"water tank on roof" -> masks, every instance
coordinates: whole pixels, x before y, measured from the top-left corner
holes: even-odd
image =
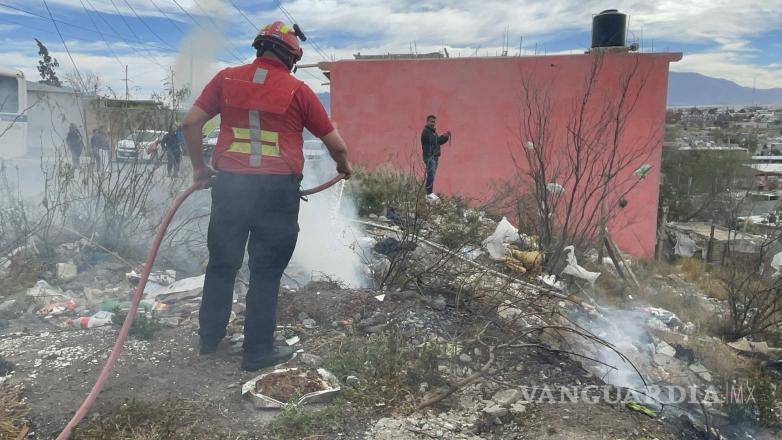
[[[591,48],[606,47],[620,47],[625,46],[626,39],[627,15],[619,12],[615,9],[609,9],[601,12],[593,17],[592,30],[592,41]]]

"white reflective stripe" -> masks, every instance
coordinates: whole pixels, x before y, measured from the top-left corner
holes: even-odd
[[[252,110],[248,112],[251,150],[250,163],[250,167],[260,167],[262,162],[261,127],[260,112],[256,110]],[[267,74],[267,70],[258,68],[253,75],[253,82],[259,84],[264,84]]]

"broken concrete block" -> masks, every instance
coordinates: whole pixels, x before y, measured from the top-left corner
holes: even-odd
[[[656,346],[655,351],[658,355],[659,354],[665,355],[670,357],[674,357],[676,353],[676,351],[674,347],[663,341],[662,341]]]
[[[514,403],[510,406],[509,410],[511,414],[515,416],[518,415],[522,414],[526,411],[526,407],[524,404],[520,403]]]
[[[499,418],[506,416],[509,412],[509,410],[499,405],[492,405],[483,409],[483,411],[486,415],[493,416]]]
[[[516,389],[508,389],[499,391],[492,396],[492,401],[493,401],[502,406],[506,407],[520,400],[522,396],[520,391]]]
[[[702,379],[708,382],[712,381],[712,377],[710,373],[700,362],[697,362],[689,365],[689,369],[699,376]]]
[[[56,268],[57,278],[63,280],[70,280],[75,278],[77,274],[77,268],[75,264],[71,263],[57,263]]]

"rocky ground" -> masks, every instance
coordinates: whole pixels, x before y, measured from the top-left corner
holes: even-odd
[[[91,412],[73,437],[85,439],[218,438],[240,439],[273,438],[418,439],[438,438],[583,439],[676,439],[709,438],[686,418],[699,410],[661,411],[651,403],[635,407],[617,399],[602,399],[597,403],[533,399],[524,393],[530,390],[626,385],[598,360],[622,364],[607,347],[556,327],[575,326],[588,330],[627,356],[649,383],[709,386],[731,378],[725,371],[749,373],[753,365],[725,344],[700,332],[708,324],[698,317],[725,312],[721,301],[710,299],[676,275],[656,275],[644,280],[644,288],[587,306],[564,300],[564,293],[545,303],[554,311],[544,320],[511,300],[477,296],[465,301],[457,284],[476,275],[460,275],[436,289],[350,289],[327,278],[301,285],[288,279],[279,296],[277,342],[297,348],[297,356],[283,367],[324,368],[334,373],[341,386],[341,395],[331,402],[302,408],[290,405],[280,410],[258,409],[241,387],[259,374],[240,371],[245,285],[239,280],[228,335],[217,356],[198,356],[196,335],[200,288],[197,278],[162,270],[154,273],[139,323]],[[0,300],[0,386],[20,390],[29,413],[14,423],[27,427],[27,439],[49,439],[57,435],[86,395],[107,358],[137,277],[130,264],[81,240],[61,245],[57,257],[63,264],[36,272],[23,289],[8,287]],[[775,432],[749,427],[728,438],[778,439]],[[685,304],[674,312],[648,304]],[[379,231],[374,242],[394,247]],[[519,344],[493,350],[511,339]],[[612,397],[624,389],[609,386]],[[688,301],[667,301],[692,294]],[[432,282],[419,276],[415,283]]]

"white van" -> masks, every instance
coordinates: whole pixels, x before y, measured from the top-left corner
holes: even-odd
[[[4,68],[0,68],[0,159],[8,159],[23,156],[27,149],[28,116],[26,112],[27,106],[27,89],[24,75],[20,70]]]

